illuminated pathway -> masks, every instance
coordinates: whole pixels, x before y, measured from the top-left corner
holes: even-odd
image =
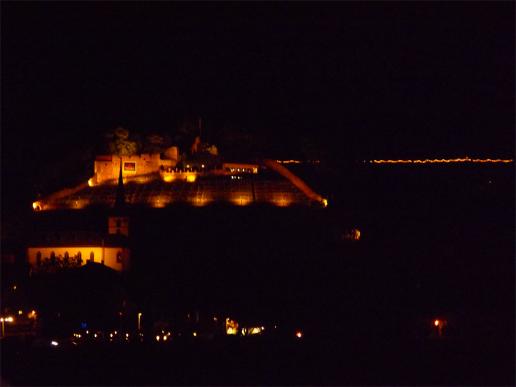
[[[432,159],[398,160],[369,160],[368,163],[379,164],[436,164],[459,163],[501,163],[505,164],[513,162],[513,159],[489,159],[491,158],[483,159],[474,159],[467,157],[463,158],[447,159]]]

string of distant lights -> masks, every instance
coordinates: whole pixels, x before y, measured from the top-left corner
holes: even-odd
[[[467,157],[462,158],[448,159],[420,159],[410,160],[412,159],[404,160],[379,160],[375,159],[373,160],[369,160],[369,163],[376,164],[435,164],[462,163],[502,163],[504,164],[511,163],[515,160],[511,159],[493,159],[489,158],[485,159],[475,159]]]

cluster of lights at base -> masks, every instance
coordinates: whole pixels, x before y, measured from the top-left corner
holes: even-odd
[[[376,164],[438,164],[461,163],[502,163],[504,164],[511,163],[515,160],[511,159],[493,159],[489,158],[483,159],[477,158],[463,157],[465,158],[443,159],[409,159],[387,160],[369,160],[369,163]]]
[[[155,340],[158,342],[162,341],[163,342],[167,342],[169,339],[171,335],[171,332],[166,332],[166,334],[164,330],[162,330],[161,333],[155,336]]]

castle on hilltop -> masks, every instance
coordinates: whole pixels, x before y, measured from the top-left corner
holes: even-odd
[[[220,203],[242,206],[262,203],[278,207],[299,206],[327,206],[327,200],[315,192],[301,179],[277,161],[265,159],[253,163],[229,162],[215,154],[204,154],[192,146],[191,157],[180,157],[178,146],[171,146],[161,153],[130,155],[98,155],[94,161],[93,175],[87,182],[55,192],[33,203],[34,211],[62,209],[81,209],[89,207],[114,207],[116,195],[116,184],[120,177],[125,187],[125,201],[127,205],[160,208],[178,204],[184,204],[199,207],[211,204]],[[194,145],[200,142],[198,136]]]

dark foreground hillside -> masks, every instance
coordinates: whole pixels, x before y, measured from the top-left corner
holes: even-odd
[[[180,207],[163,210],[132,210],[133,271],[117,279],[124,291],[116,296],[126,298],[143,311],[147,342],[126,344],[102,343],[54,348],[47,346],[36,350],[32,342],[2,341],[2,375],[9,383],[28,385],[84,384],[93,385],[295,385],[303,384],[344,385],[514,385],[514,184],[512,170],[500,168],[439,169],[361,168],[330,176],[335,182],[329,208],[215,207],[196,208]],[[264,324],[267,328],[261,337],[194,337],[187,334],[164,343],[153,340],[153,321],[164,320],[179,332],[181,317],[190,312],[201,317],[230,316],[243,323]],[[91,288],[86,285],[74,289],[78,300],[117,293],[99,280]],[[52,280],[39,287],[58,290],[74,284]],[[99,214],[81,215],[84,225],[104,222]],[[360,240],[350,240],[347,236],[352,228],[361,230]],[[436,319],[447,323],[440,335],[434,323]],[[293,334],[299,330],[304,333],[300,339]]]

